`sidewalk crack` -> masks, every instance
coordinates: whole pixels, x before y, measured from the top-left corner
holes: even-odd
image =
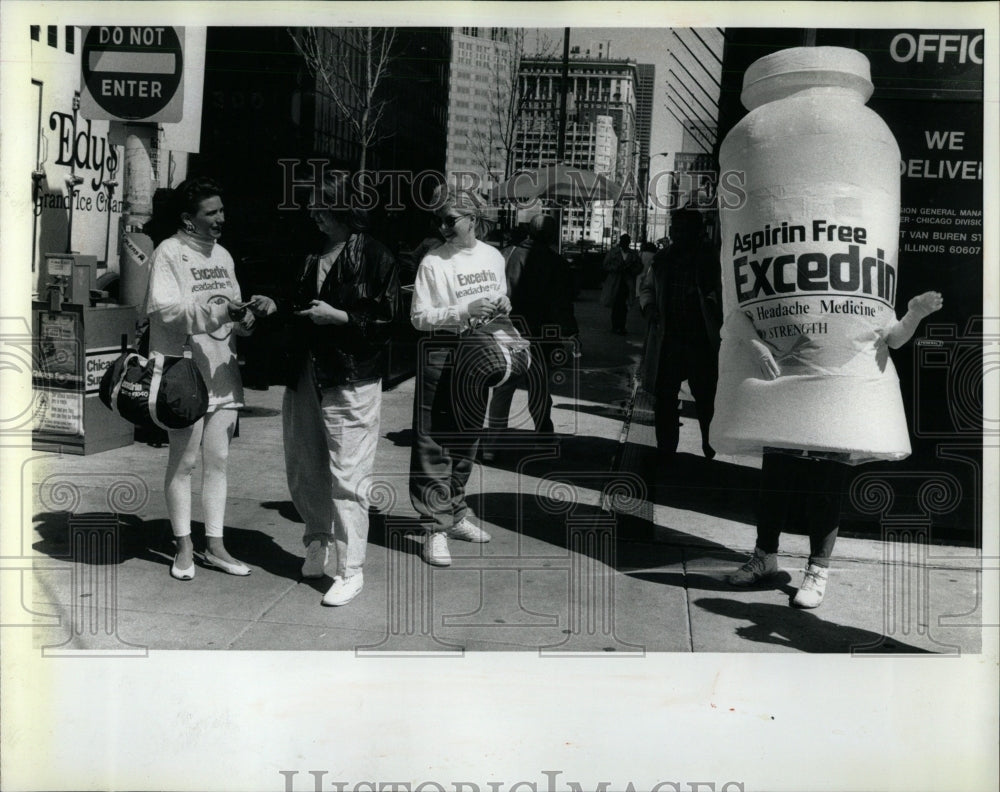
[[[691,609],[691,601],[690,590],[688,584],[687,564],[688,562],[686,548],[681,549],[682,572],[684,580],[685,611],[686,623],[688,635],[689,651],[693,653],[695,651],[693,639],[693,623]]]
[[[289,583],[287,587],[281,593],[277,595],[273,601],[265,605],[256,616],[248,620],[245,625],[232,639],[226,647],[227,651],[233,649],[236,643],[255,625],[259,624],[268,613],[275,608],[280,601],[288,594],[298,586],[298,581],[294,581]]]

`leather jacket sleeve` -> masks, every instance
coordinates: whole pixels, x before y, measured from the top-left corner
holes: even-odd
[[[399,313],[401,296],[399,280],[399,268],[397,260],[385,246],[373,239],[359,235],[357,246],[352,246],[352,255],[363,255],[363,261],[359,262],[365,284],[359,291],[356,300],[344,310],[348,315],[348,326],[357,332],[369,343],[377,345],[389,338],[392,323]]]

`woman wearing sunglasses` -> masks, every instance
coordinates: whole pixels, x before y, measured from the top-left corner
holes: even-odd
[[[486,406],[458,397],[465,394],[453,381],[454,335],[468,328],[471,320],[483,320],[509,312],[504,259],[496,249],[476,238],[481,204],[472,192],[451,190],[437,192],[435,214],[446,242],[423,257],[415,278],[411,320],[416,329],[433,333],[421,346],[414,404],[414,416],[409,485],[411,500],[427,529],[422,558],[431,565],[450,566],[449,537],[472,542],[489,542],[491,535],[470,521],[465,489],[472,467]],[[475,415],[460,419],[462,409]]]

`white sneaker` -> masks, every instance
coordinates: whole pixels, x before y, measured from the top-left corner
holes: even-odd
[[[491,541],[491,535],[487,532],[474,524],[467,518],[463,518],[463,520],[451,528],[447,533],[449,537],[469,542],[482,543]]]
[[[806,569],[802,585],[796,594],[793,600],[794,605],[801,608],[816,608],[823,602],[828,576],[828,569],[814,564],[809,564]]]
[[[356,597],[361,591],[363,587],[363,573],[359,572],[353,576],[345,578],[338,575],[334,577],[333,583],[322,599],[322,604],[328,606],[341,606],[346,604]]]
[[[425,540],[423,552],[423,559],[429,564],[437,566],[447,566],[451,565],[451,558],[448,546],[446,532],[442,531],[427,532]]]
[[[306,556],[302,566],[301,573],[303,578],[322,578],[325,574],[325,569],[329,556],[329,546],[318,539],[310,542],[306,549]]]
[[[728,576],[728,581],[731,585],[740,586],[752,586],[764,578],[774,575],[778,572],[777,553],[767,553],[755,546],[753,554],[738,570]]]

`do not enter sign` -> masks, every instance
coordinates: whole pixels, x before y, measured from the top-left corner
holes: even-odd
[[[84,118],[127,121],[176,122],[182,120],[183,98],[183,28],[156,26],[102,26],[88,28],[84,36],[82,51],[82,80],[80,113]]]

